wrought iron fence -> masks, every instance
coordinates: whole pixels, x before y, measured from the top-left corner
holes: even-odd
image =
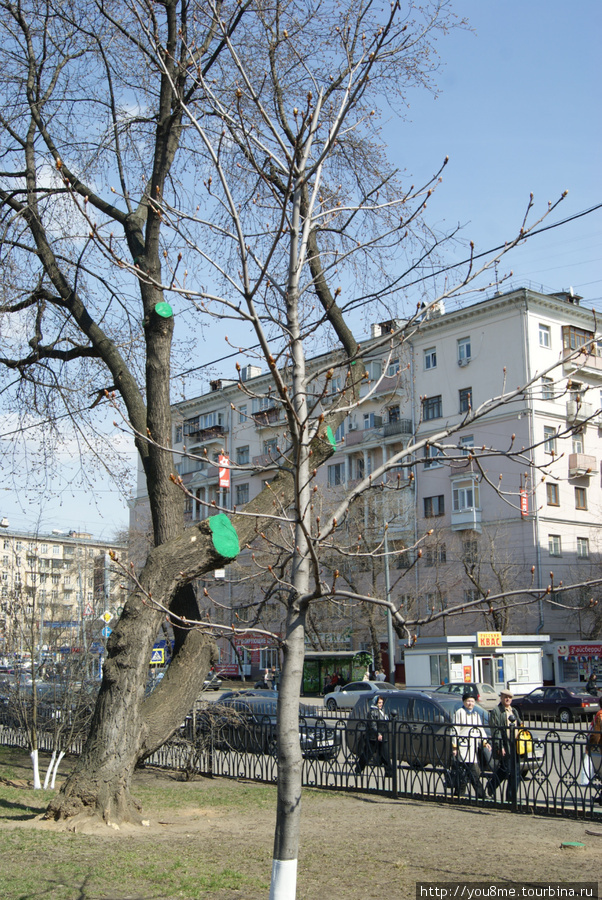
[[[488,748],[482,748],[482,736],[448,724],[391,721],[381,724],[384,746],[377,747],[377,739],[370,732],[370,723],[354,720],[316,709],[315,716],[299,717],[299,733],[303,758],[303,784],[315,788],[383,793],[398,797],[472,804],[547,814],[602,819],[602,762],[599,754],[588,752],[588,729],[563,725],[562,729],[541,726],[517,729],[512,734],[512,750],[504,760],[498,736],[487,733]],[[145,762],[153,765],[192,770],[200,774],[276,783],[277,779],[278,755],[273,717],[262,716],[227,718],[202,716],[188,720],[178,739],[165,745]]]
[[[485,747],[481,732],[442,723],[406,722],[396,720],[375,724],[323,710],[306,708],[299,720],[299,737],[303,758],[303,784],[321,789],[370,792],[419,799],[602,820],[602,755],[588,746],[588,723],[549,727],[541,722],[511,732],[511,752],[503,759],[499,737],[487,731]],[[226,716],[209,702],[188,718],[178,734],[145,760],[145,764],[197,774],[275,783],[278,776],[278,753],[275,716],[258,714],[251,716],[236,711]],[[0,743],[27,748],[27,733],[14,722],[0,722]],[[39,748],[53,750],[52,730],[40,729]],[[78,735],[68,750],[76,755],[81,750],[82,740]]]

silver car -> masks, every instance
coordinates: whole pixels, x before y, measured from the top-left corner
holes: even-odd
[[[395,686],[387,682],[381,681],[361,681],[357,682],[351,682],[338,690],[326,694],[324,698],[324,704],[326,708],[332,711],[339,709],[353,708],[358,700],[364,697],[368,697],[372,700],[379,691],[394,691],[398,689]]]

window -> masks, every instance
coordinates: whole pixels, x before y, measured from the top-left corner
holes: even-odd
[[[60,555],[60,546],[58,545],[54,545],[53,548],[53,555],[57,556]]]
[[[472,407],[472,387],[467,387],[469,388],[460,389],[459,394],[459,408],[461,413],[466,413],[470,411]]]
[[[558,484],[552,483],[548,483],[546,486],[547,501],[547,505],[552,506],[559,506],[559,488]]]
[[[344,463],[339,463],[328,466],[328,484],[330,488],[345,483],[345,467]]]
[[[278,447],[277,449],[278,440],[276,437],[263,441],[264,455],[268,455],[274,458],[278,455]]]
[[[48,545],[46,544],[42,544],[41,547],[41,553],[44,554],[48,553]]]
[[[426,370],[435,368],[437,364],[436,357],[436,349],[435,347],[424,350],[424,367]]]
[[[577,554],[578,558],[589,558],[589,538],[577,537]]]
[[[549,426],[544,426],[544,449],[546,453],[551,454],[556,454],[556,428]]]
[[[395,405],[387,408],[388,419],[388,423],[391,424],[396,423],[400,421],[400,409],[399,405]]]
[[[478,561],[478,541],[475,539],[470,539],[462,541],[462,562],[469,565],[475,565]]]
[[[554,383],[552,378],[547,377],[543,376],[541,379],[542,397],[543,400],[554,400]]]
[[[9,549],[10,547],[10,540],[6,539],[4,539],[3,544],[3,549]]]
[[[10,566],[9,565],[9,557],[10,556],[7,555],[3,556],[3,565],[6,567]]]
[[[463,455],[468,456],[474,448],[474,435],[466,435],[461,437],[459,442],[459,446]]]
[[[442,462],[438,458],[443,456],[443,451],[438,447],[427,444],[425,447],[425,458],[424,469],[438,467],[442,466]]]
[[[575,487],[575,509],[586,510],[587,508],[587,493],[586,488],[580,487]]]
[[[584,449],[583,432],[578,432],[573,434],[572,439],[572,452],[576,454],[584,454]]]
[[[434,567],[438,562],[443,564],[446,563],[446,544],[442,544],[437,547],[431,548],[427,548],[425,554],[425,565],[428,567]]]
[[[249,483],[245,483],[236,485],[236,505],[239,506],[248,503],[249,499]]]
[[[249,462],[249,445],[237,447],[236,454],[236,459],[237,465],[247,465]]]
[[[391,360],[388,365],[386,372],[387,377],[393,377],[398,375],[400,370],[399,365],[399,359],[397,358]]]
[[[441,685],[449,681],[449,668],[448,659],[446,654],[438,654],[429,656],[430,665],[431,685]]]
[[[539,342],[540,347],[549,349],[551,346],[551,331],[549,326],[540,323],[538,328]]]
[[[54,574],[50,577],[52,578],[52,583],[56,585],[58,585],[60,582],[60,575],[56,574]]]
[[[470,337],[464,337],[466,338],[459,339],[457,343],[458,360],[461,364],[463,362],[468,362],[471,358],[471,342]]]
[[[467,589],[464,589],[464,602],[469,603],[478,600],[479,594],[478,590],[475,588],[471,588]]]
[[[467,480],[454,483],[452,490],[453,512],[459,512],[465,510],[478,508],[479,504],[479,491],[478,486],[472,478]]]
[[[442,401],[441,395],[423,399],[423,419],[426,421],[442,417]]]
[[[247,405],[240,405],[238,413],[238,420],[239,424],[243,423],[247,421]]]
[[[174,429],[174,443],[181,443],[183,439],[183,425],[176,425]]]
[[[427,518],[445,515],[444,514],[444,495],[436,495],[438,496],[426,497],[424,499],[424,516]]]
[[[335,441],[338,445],[343,439],[345,434],[345,421],[343,421],[338,427],[335,432]]]
[[[561,556],[561,535],[549,535],[548,540],[549,552],[550,556],[559,557]]]
[[[69,575],[65,575],[64,578],[64,585],[66,586],[71,584],[71,576]]]
[[[22,546],[23,546],[21,541],[17,541],[15,546],[15,550],[18,552],[22,550]]]

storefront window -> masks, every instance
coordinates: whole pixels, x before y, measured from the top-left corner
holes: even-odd
[[[449,682],[449,674],[448,659],[446,654],[430,655],[430,662],[431,684],[434,685],[440,685]]]
[[[504,668],[504,657],[501,656],[496,658],[495,677],[496,685],[505,685]]]

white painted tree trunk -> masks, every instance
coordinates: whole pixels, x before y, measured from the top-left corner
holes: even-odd
[[[42,787],[39,770],[39,763],[38,750],[34,749],[30,751],[30,756],[32,763],[33,770],[34,790],[40,790]]]
[[[51,759],[47,768],[43,788],[45,791],[48,787],[56,757],[57,753],[56,748],[52,754]]]
[[[52,773],[52,776],[50,784],[50,788],[54,789],[59,766],[66,752],[62,750],[58,752]]]

